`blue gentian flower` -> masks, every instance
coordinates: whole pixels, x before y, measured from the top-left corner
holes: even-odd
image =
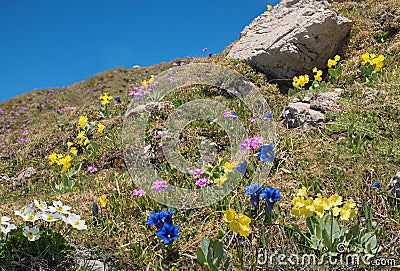
[[[157,232],[156,234],[163,239],[165,245],[172,243],[172,241],[178,239],[178,234],[179,226],[175,226],[169,223],[164,223],[163,227],[158,231]]]
[[[376,189],[380,189],[381,187],[381,186],[380,182],[377,182],[373,184],[372,187],[372,188]]]
[[[242,163],[241,163],[237,166],[233,168],[233,170],[237,170],[238,171],[244,176],[246,172],[247,164],[248,163],[244,162]]]
[[[173,210],[167,211],[165,210],[158,213],[153,213],[151,214],[146,222],[146,224],[150,224],[154,226],[159,230],[162,228],[165,223],[169,223],[172,224],[172,216],[174,213],[174,211]]]
[[[261,146],[260,149],[260,153],[258,155],[258,159],[262,159],[265,162],[273,161],[275,158],[275,154],[272,143],[266,146]]]
[[[166,223],[173,224],[172,221],[172,216],[175,212],[172,210],[168,211],[163,211],[165,212],[165,216],[164,221]]]
[[[260,184],[249,184],[251,185],[247,185],[246,188],[245,195],[250,195],[250,200],[253,207],[258,207],[260,198],[260,193],[262,192],[263,188]]]
[[[272,119],[273,117],[272,113],[271,112],[267,113],[264,117],[264,119]]]
[[[266,199],[266,212],[269,213],[272,211],[275,202],[282,199],[282,198],[280,194],[280,189],[278,189],[267,186],[260,194],[261,197],[265,199]]]
[[[121,100],[119,96],[118,96],[114,98],[117,103],[121,103]]]

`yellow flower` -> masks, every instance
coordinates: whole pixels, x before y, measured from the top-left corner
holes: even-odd
[[[222,176],[221,176],[218,178],[214,180],[214,183],[218,185],[218,186],[222,186],[227,179],[227,177],[228,176],[224,175]]]
[[[335,55],[334,59],[335,61],[339,61],[340,60],[340,56],[339,55]]]
[[[148,85],[147,80],[143,80],[142,82],[142,86],[147,89],[148,87]]]
[[[223,167],[225,171],[229,172],[233,170],[237,165],[238,167],[239,162],[235,161],[231,163],[226,162],[224,166]]]
[[[111,99],[114,97],[111,96],[107,94],[109,93],[105,93],[101,96],[100,97],[101,101],[102,100],[101,104],[104,105],[109,104]]]
[[[50,165],[54,165],[52,164],[56,163],[57,159],[57,154],[55,153],[51,153],[48,157],[50,161],[49,162]]]
[[[307,75],[302,75],[298,77],[299,78],[295,77],[293,79],[293,86],[298,86],[302,87],[309,82],[309,76]]]
[[[331,201],[331,206],[334,207],[338,206],[342,204],[342,197],[337,194],[332,195],[329,199],[330,203]]]
[[[293,87],[298,87],[299,85],[299,78],[296,76],[293,77],[293,82],[292,83]]]
[[[78,151],[76,148],[77,147],[73,147],[71,148],[70,149],[70,153],[75,154],[73,155],[77,155]]]
[[[80,139],[84,139],[86,137],[85,132],[86,131],[82,131],[78,133],[77,138]]]
[[[232,231],[241,236],[248,237],[251,232],[250,224],[251,220],[251,219],[245,215],[241,214],[237,214],[233,209],[230,209],[224,212],[224,220],[229,223],[229,227]]]
[[[151,78],[149,80],[149,84],[152,85],[153,84],[155,79],[153,74],[152,76],[151,74]]]
[[[302,187],[302,188],[298,190],[297,196],[302,197],[308,197],[307,194],[307,189],[306,187]]]
[[[327,67],[330,68],[331,68],[337,65],[337,61],[335,60],[328,59]]]
[[[107,206],[108,202],[107,196],[103,194],[102,196],[97,198],[97,200],[99,203],[101,207],[101,208],[105,208]]]
[[[270,11],[274,8],[270,5],[267,5],[267,10]]]
[[[67,146],[69,150],[73,144],[72,142],[67,142]]]
[[[321,81],[322,81],[322,76],[321,78],[322,72],[322,70],[318,70],[315,66],[313,69],[313,73],[315,73],[314,76],[314,80]]]
[[[269,15],[271,13],[269,11],[265,11],[264,13],[265,15]]]
[[[102,123],[98,123],[98,132],[101,133],[102,133],[105,127]]]
[[[235,220],[236,218],[236,212],[232,209],[228,209],[230,210],[225,211],[224,216],[224,220],[227,222],[231,222]]]
[[[87,137],[83,143],[84,146],[87,146],[90,142],[88,138]]]
[[[341,208],[340,208],[336,206],[336,208],[335,206],[332,210],[333,217],[334,215],[335,217],[339,215],[341,211]]]
[[[80,116],[80,117],[78,121],[79,126],[82,128],[84,128],[86,123],[87,123],[88,119],[86,116]]]

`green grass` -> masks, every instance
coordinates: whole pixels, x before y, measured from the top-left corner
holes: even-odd
[[[303,134],[299,129],[288,130],[277,124],[276,131],[276,159],[269,175],[264,184],[281,189],[282,200],[275,205],[271,225],[266,225],[265,212],[261,210],[258,214],[251,210],[249,198],[243,194],[249,179],[245,178],[227,197],[215,204],[199,209],[175,210],[174,223],[180,226],[179,239],[171,245],[168,253],[154,229],[145,223],[150,213],[168,208],[147,197],[131,199],[131,192],[136,186],[128,174],[124,160],[121,137],[124,115],[130,101],[129,95],[130,84],[140,85],[141,81],[172,67],[172,63],[162,63],[151,67],[130,69],[122,68],[107,71],[63,89],[66,94],[45,95],[58,89],[34,91],[1,103],[0,108],[8,112],[28,103],[32,105],[20,115],[13,118],[13,123],[0,133],[0,139],[7,147],[0,150],[0,175],[15,176],[30,165],[38,171],[29,181],[19,186],[13,186],[11,182],[2,183],[0,193],[0,211],[19,223],[23,221],[13,215],[13,211],[36,199],[48,201],[60,200],[74,208],[86,221],[89,231],[73,233],[73,242],[92,252],[88,258],[103,260],[111,270],[164,270],[201,269],[196,260],[196,249],[203,237],[221,240],[235,270],[257,270],[257,252],[260,247],[276,253],[308,253],[293,225],[305,230],[305,220],[291,216],[291,198],[300,186],[307,186],[311,195],[322,193],[325,197],[337,193],[345,199],[354,198],[360,211],[354,223],[367,226],[363,206],[370,206],[372,210],[372,222],[380,224],[375,230],[381,249],[379,258],[396,259],[400,264],[399,228],[400,214],[399,201],[391,197],[384,189],[400,164],[400,73],[398,69],[400,45],[399,34],[391,35],[382,40],[382,28],[378,21],[386,12],[399,16],[395,0],[334,3],[337,9],[353,20],[354,25],[348,42],[341,51],[344,69],[343,76],[335,86],[345,89],[341,101],[341,110],[327,115],[329,121],[324,128],[318,128]],[[99,150],[86,152],[75,157],[74,164],[82,163],[82,171],[76,176],[77,192],[57,193],[49,187],[56,177],[54,170],[48,163],[48,155],[53,152],[67,153],[66,142],[75,139],[79,115],[88,115],[89,120],[100,121],[106,126],[104,133],[95,135],[93,139],[99,146]],[[181,105],[195,99],[210,99],[223,103],[237,112],[251,135],[257,135],[256,126],[246,120],[252,115],[237,99],[220,89],[197,86],[173,92],[165,98],[171,105],[151,115],[147,130],[147,143],[154,146],[161,140],[154,138],[154,132],[164,127],[168,115]],[[269,104],[276,122],[288,99],[285,87],[269,84],[268,78],[244,63],[225,59],[225,53],[202,59],[183,59],[184,63],[195,62],[216,63],[233,69],[249,78],[259,89]],[[207,138],[218,144],[218,156],[228,159],[230,153],[229,138],[220,127],[205,121],[195,121],[186,126],[180,137],[182,155],[193,161],[199,160],[198,144]],[[361,76],[357,71],[361,56],[366,51],[385,54],[385,75],[379,81],[359,83]],[[238,256],[238,244],[223,218],[223,212],[231,208],[252,218],[250,238],[241,238],[242,258]],[[103,120],[98,118],[99,98],[104,92],[121,97],[122,104],[113,103],[113,118]],[[170,166],[165,166],[165,157],[153,162],[156,167],[166,169],[159,174],[177,185],[193,187],[193,181],[180,172],[170,173]],[[92,215],[92,202],[104,193],[110,200],[109,206],[103,209],[97,217]],[[23,129],[19,128],[27,118],[33,122],[25,127],[29,130],[28,143],[19,143]],[[75,106],[75,110],[59,114],[53,111],[60,108],[56,103],[44,102],[55,98],[59,101],[62,107]],[[371,185],[378,181],[382,183],[382,192],[371,191]],[[90,165],[96,166],[100,171],[91,175],[85,169]],[[46,263],[41,261],[41,267],[52,269]],[[63,266],[68,270],[75,270],[73,266]],[[378,270],[378,267],[370,266],[368,270]],[[5,133],[6,129],[11,129],[11,133]]]

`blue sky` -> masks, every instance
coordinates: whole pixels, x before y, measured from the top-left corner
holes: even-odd
[[[280,0],[205,0],[201,1],[185,0],[168,1],[154,0],[144,1],[130,0],[97,1],[87,0],[0,0],[0,102],[22,93],[37,89],[66,86],[86,79],[100,72],[117,67],[147,66],[179,57],[206,55],[201,51],[205,47],[209,48],[206,53],[219,53],[232,42],[238,38],[242,29],[266,9],[267,4],[275,5]]]

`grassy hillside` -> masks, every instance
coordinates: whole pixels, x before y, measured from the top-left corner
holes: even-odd
[[[244,63],[225,59],[226,52],[209,58],[181,59],[144,68],[118,68],[98,74],[86,80],[61,89],[37,90],[0,103],[0,178],[5,176],[0,183],[0,212],[18,226],[24,221],[13,212],[36,200],[46,201],[48,205],[60,200],[86,221],[87,230],[74,230],[67,236],[77,253],[67,253],[65,258],[59,260],[51,254],[45,242],[40,243],[39,251],[28,248],[40,240],[55,240],[51,234],[34,242],[26,242],[24,237],[13,239],[13,244],[0,242],[0,266],[7,270],[25,270],[29,267],[40,270],[91,270],[76,266],[76,259],[99,259],[111,270],[198,270],[202,268],[196,259],[196,249],[203,238],[220,239],[234,270],[256,270],[261,248],[277,253],[302,255],[313,251],[300,232],[306,231],[306,218],[292,215],[292,198],[302,186],[306,187],[309,195],[328,197],[337,193],[346,201],[353,198],[359,211],[351,221],[344,223],[346,228],[356,224],[374,234],[380,247],[375,259],[395,259],[400,265],[400,215],[399,202],[384,189],[400,166],[400,73],[398,67],[400,59],[400,14],[397,1],[367,1],[334,3],[334,7],[354,22],[348,42],[340,52],[343,75],[331,86],[345,89],[340,101],[341,111],[329,113],[327,127],[315,129],[305,133],[298,129],[289,130],[278,123],[278,118],[289,98],[285,87],[271,84],[268,78]],[[275,159],[270,173],[263,185],[279,188],[282,199],[277,202],[272,212],[268,213],[262,208],[252,210],[249,196],[244,195],[250,174],[224,199],[210,206],[199,209],[179,210],[174,208],[174,224],[179,226],[179,239],[165,247],[153,227],[145,223],[151,213],[171,209],[155,202],[149,197],[131,197],[132,192],[137,186],[130,178],[124,160],[121,135],[125,113],[132,98],[129,94],[137,85],[181,62],[185,65],[192,63],[214,63],[228,67],[245,76],[256,85],[267,101],[277,124],[276,129]],[[251,115],[249,110],[243,107],[237,98],[219,89],[194,86],[178,90],[166,97],[168,105],[152,114],[146,133],[146,142],[154,147],[161,141],[156,135],[165,125],[168,115],[181,105],[191,100],[210,99],[223,103],[237,113],[252,136],[257,136],[257,129],[248,119]],[[196,121],[182,130],[180,151],[189,161],[199,159],[198,144],[206,138],[218,144],[218,156],[227,161],[230,154],[229,138],[221,128],[206,121]],[[55,164],[49,165],[49,155],[56,153],[66,155],[71,151],[68,142],[77,148],[77,154],[71,154],[71,168],[81,165],[80,169],[71,179],[70,187],[59,189],[62,174]],[[382,75],[375,80],[366,80],[359,70],[364,52],[383,54],[385,58]],[[251,235],[237,238],[224,220],[224,212],[231,208],[250,217]],[[165,156],[153,161],[167,182],[185,185],[194,179],[165,165]],[[81,115],[96,124],[90,145],[81,146],[77,137],[82,129],[78,122]],[[101,98],[106,92],[113,97],[108,105],[110,116],[100,115]],[[30,166],[37,172],[31,177],[21,181],[12,179]],[[99,206],[99,212],[93,211],[93,200],[101,206],[101,195],[106,195],[105,207]],[[379,181],[383,189],[377,190],[370,187]],[[99,122],[105,126],[103,133],[96,131]],[[371,264],[368,270],[382,270],[379,266]],[[90,166],[97,167],[97,172],[91,173],[86,169]],[[329,271],[340,266],[319,266]],[[324,80],[329,81],[325,67],[317,67],[324,70]],[[306,268],[301,266],[289,266],[286,270]],[[52,227],[50,223],[40,221],[42,227]],[[279,264],[267,266],[273,270],[279,270]],[[120,97],[120,104],[115,98]]]

